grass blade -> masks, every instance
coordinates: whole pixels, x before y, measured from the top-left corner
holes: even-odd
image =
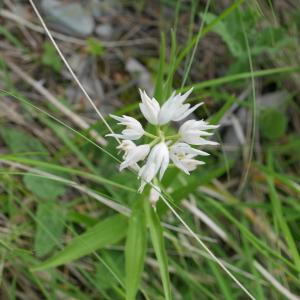
[[[281,200],[278,194],[274,184],[274,178],[269,176],[268,175],[267,179],[269,190],[270,199],[273,207],[274,214],[274,218],[277,219],[279,225],[282,232],[282,235],[285,239],[290,251],[296,267],[298,268],[298,272],[300,272],[300,256],[298,250],[296,241],[295,241],[285,217],[283,212]],[[273,170],[273,156],[271,151],[269,151],[268,154],[268,166],[271,171]]]
[[[184,92],[188,90],[193,87],[195,91],[200,90],[205,88],[209,88],[228,83],[236,81],[250,78],[254,77],[254,78],[285,73],[289,73],[298,72],[300,68],[299,66],[287,66],[285,67],[273,68],[269,69],[253,71],[254,72],[247,72],[236,74],[225,76],[218,78],[208,80],[188,86],[185,87],[177,90],[179,92]]]

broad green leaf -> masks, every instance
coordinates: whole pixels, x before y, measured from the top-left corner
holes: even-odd
[[[231,53],[234,57],[238,57],[243,56],[245,52],[240,41],[233,35],[235,34],[228,26],[225,18],[225,21],[219,21],[212,29],[215,33],[219,34],[227,45]],[[214,22],[217,18],[217,16],[211,13],[207,13],[206,15],[202,14],[202,17],[205,23],[210,23]]]
[[[125,236],[127,229],[127,220],[125,216],[117,215],[112,217],[108,218],[89,229],[83,234],[74,238],[69,244],[58,253],[43,263],[37,266],[32,268],[33,271],[42,270],[59,266],[65,264],[69,263],[81,257],[89,254],[99,249],[104,247],[115,243],[119,241]]]
[[[62,62],[55,48],[52,44],[51,42],[45,42],[43,45],[43,52],[41,60],[44,65],[49,67],[58,72],[61,70],[62,66]]]
[[[42,177],[33,176],[33,175],[29,173],[24,175],[23,179],[26,186],[32,193],[41,198],[47,200],[54,200],[61,196],[65,193],[66,190],[65,185],[56,181]]]
[[[287,125],[288,121],[286,115],[282,112],[276,109],[272,108],[273,109],[267,109],[263,111],[260,117],[260,128],[263,136],[268,139],[271,140],[276,140],[283,136],[287,128]]]
[[[164,295],[166,300],[172,300],[170,281],[168,267],[168,262],[166,250],[164,240],[163,233],[163,229],[161,225],[160,220],[156,212],[150,205],[150,201],[144,201],[144,206],[146,213],[147,221],[150,231],[151,238],[156,257],[158,261],[162,282],[164,291]]]
[[[34,154],[28,155],[28,157],[38,159],[45,159],[45,154],[49,155],[46,149],[39,140],[25,131],[21,129],[6,127],[0,129],[0,133],[3,139],[11,151],[11,152],[16,153],[29,152],[36,153],[42,153],[42,155]]]
[[[98,291],[99,290],[102,295],[103,291],[109,294],[109,297],[103,297],[106,299],[112,299],[110,300],[119,299],[125,299],[124,266],[124,255],[123,251],[112,251],[109,249],[105,250],[101,250],[99,254],[102,257],[99,257],[99,263],[96,264],[95,273],[95,279]]]
[[[70,211],[72,212],[68,212],[67,217],[66,215],[67,221],[68,221],[80,224],[84,226],[89,227],[96,225],[97,223],[96,219],[91,217],[91,216],[84,214],[79,213],[75,211]]]
[[[115,279],[111,273],[109,272],[108,271],[107,267],[102,263],[98,263],[96,266],[96,271],[95,276],[97,284],[99,287],[99,289],[106,290],[112,288],[112,286],[116,284]]]
[[[38,256],[42,256],[46,255],[52,251],[55,246],[59,244],[59,240],[63,232],[64,227],[65,213],[61,208],[62,207],[51,201],[46,202],[40,202],[38,206],[36,217],[36,224],[37,228],[35,238],[34,249]]]
[[[144,261],[146,252],[147,236],[147,232],[145,216],[143,206],[143,201],[148,201],[141,196],[136,200],[136,201],[130,218],[125,249],[125,260],[126,282],[126,300],[134,300],[138,291],[141,278],[144,266]]]
[[[105,49],[102,44],[100,40],[93,38],[88,38],[86,42],[87,42],[87,49],[90,54],[94,56],[99,57],[103,56],[105,53]]]

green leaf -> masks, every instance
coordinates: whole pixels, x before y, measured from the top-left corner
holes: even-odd
[[[229,28],[226,22],[227,21],[219,21],[212,29],[214,32],[221,36],[224,41],[227,45],[231,53],[234,57],[239,57],[243,56],[245,52],[239,40],[234,36],[234,32]],[[217,20],[217,16],[211,13],[207,13],[201,15],[205,23],[209,24]]]
[[[34,247],[38,257],[46,255],[52,251],[55,246],[59,244],[59,240],[63,232],[64,227],[65,213],[60,206],[55,203],[51,201],[44,203],[39,203],[36,218],[37,229],[36,231]]]
[[[0,133],[3,139],[9,148],[13,153],[31,152],[47,154],[48,156],[48,152],[41,142],[36,138],[25,131],[21,129],[15,128],[5,127],[0,129]],[[32,155],[26,157],[28,157],[38,159],[45,159],[45,155],[30,154]]]
[[[109,272],[106,265],[105,266],[102,262],[97,264],[96,265],[96,270],[95,277],[98,288],[103,290],[107,290],[112,288],[116,283],[116,281],[114,277],[111,272]]]
[[[284,135],[287,128],[287,123],[288,123],[286,115],[280,111],[276,109],[272,108],[273,109],[267,109],[263,111],[260,117],[260,128],[263,136],[268,139],[271,140],[276,140],[283,136]]]
[[[147,238],[147,233],[146,222],[143,207],[143,201],[147,201],[142,197],[138,197],[135,203],[129,223],[129,227],[127,233],[127,237],[125,249],[125,259],[126,281],[126,300],[135,300],[144,267],[144,261],[146,252]]]
[[[299,66],[286,66],[284,67],[276,68],[260,70],[255,71],[251,72],[243,72],[241,73],[224,76],[217,78],[211,79],[197,83],[194,84],[190,86],[186,86],[177,90],[177,92],[184,92],[188,90],[193,87],[195,91],[200,90],[206,88],[210,88],[224,84],[225,84],[236,81],[250,78],[255,77],[255,78],[269,76],[278,74],[298,72],[300,70]]]
[[[163,287],[164,291],[164,295],[166,300],[172,300],[170,281],[168,267],[168,262],[166,250],[163,235],[163,229],[161,225],[160,220],[155,210],[150,206],[150,202],[145,199],[144,201],[144,205],[146,213],[147,223],[149,227],[153,246],[159,266]]]
[[[104,50],[102,43],[98,40],[94,38],[89,38],[87,41],[87,48],[89,53],[95,56],[101,57],[105,52],[105,48]]]
[[[290,252],[294,260],[295,265],[300,272],[300,257],[298,248],[297,243],[294,238],[292,234],[288,223],[287,223],[282,204],[282,201],[279,196],[276,189],[274,182],[274,176],[268,176],[267,179],[269,190],[270,199],[273,207],[273,215],[275,219],[277,219],[279,225],[282,232],[282,235],[286,241],[286,242],[289,247]],[[273,154],[270,150],[268,153],[268,166],[270,171],[273,172],[273,167],[274,161]]]
[[[127,229],[127,220],[125,216],[117,215],[112,217],[108,218],[89,229],[83,234],[74,238],[67,246],[58,253],[43,263],[37,266],[32,268],[32,271],[42,270],[59,266],[65,264],[69,263],[81,257],[89,254],[99,249],[104,247],[115,243],[119,241],[125,236]]]
[[[52,44],[51,42],[45,42],[43,45],[42,64],[44,64],[46,66],[50,67],[54,70],[58,72],[61,70],[62,66],[62,62],[55,48]]]
[[[32,193],[41,198],[47,200],[54,200],[65,193],[66,190],[65,185],[51,179],[48,179],[44,177],[39,177],[35,176],[30,173],[26,173],[28,174],[24,175],[23,180],[26,186]]]

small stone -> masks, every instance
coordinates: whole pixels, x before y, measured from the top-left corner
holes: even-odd
[[[107,40],[112,38],[113,34],[113,29],[111,25],[109,24],[104,24],[102,25],[98,25],[95,30],[96,34],[101,38],[103,39],[107,39]]]
[[[55,29],[65,33],[83,37],[91,35],[95,26],[95,23],[91,12],[78,3],[63,3],[62,1],[52,0],[43,0],[41,4],[41,8],[47,20]]]
[[[139,88],[146,90],[147,94],[153,95],[154,90],[154,86],[152,80],[151,75],[147,68],[134,58],[129,58],[126,62],[126,69],[133,77],[137,79]]]

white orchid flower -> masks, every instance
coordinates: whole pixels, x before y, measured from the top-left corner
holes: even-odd
[[[170,136],[166,135],[161,126],[173,121],[179,121],[185,118],[199,107],[203,103],[200,103],[192,107],[190,104],[184,103],[193,90],[191,89],[183,95],[173,93],[165,103],[161,107],[155,98],[150,98],[145,92],[140,90],[141,99],[140,108],[143,115],[148,122],[156,126],[157,134],[145,132],[140,122],[132,117],[126,116],[119,117],[112,115],[113,118],[126,127],[120,134],[109,134],[109,136],[119,138],[124,141],[117,147],[124,152],[123,161],[120,166],[120,170],[127,168],[132,168],[138,172],[138,176],[141,180],[141,185],[138,191],[142,192],[146,184],[152,183],[157,178],[162,179],[169,165],[171,159],[175,166],[187,174],[196,169],[196,167],[205,163],[196,159],[198,155],[205,156],[209,155],[208,153],[190,146],[191,145],[201,146],[204,145],[217,145],[218,143],[205,139],[213,134],[207,131],[217,128],[217,125],[211,125],[204,121],[188,120],[179,128],[178,134]],[[152,187],[150,194],[150,200],[153,205],[159,200],[159,189],[155,183],[156,190]],[[145,135],[151,138],[152,142],[145,144],[136,145],[132,140],[137,140]],[[139,163],[146,161],[143,165]]]
[[[206,132],[206,130],[218,128],[218,125],[211,125],[206,122],[202,120],[198,121],[194,120],[189,120],[184,123],[184,124],[183,123],[179,129],[180,140],[193,145],[218,145],[218,143],[213,141],[209,141],[204,138],[205,137],[210,136],[214,133],[208,132]]]
[[[121,144],[117,146],[117,149],[119,149],[123,151],[124,151],[123,159],[126,155],[127,155],[129,151],[130,151],[136,147],[136,144],[130,140],[123,140]]]
[[[146,158],[150,150],[150,146],[147,144],[136,146],[132,141],[128,140],[124,140],[118,147],[118,149],[122,149],[125,153],[123,157],[124,159],[120,166],[120,171],[121,171],[126,168],[131,167],[136,168],[136,163]]]
[[[196,149],[193,148],[189,145],[185,143],[175,143],[170,149],[170,157],[175,166],[177,167],[189,175],[191,170],[192,171],[196,169],[198,165],[202,165],[205,163],[204,162],[194,159],[196,156],[201,155],[205,156],[209,155],[209,154],[203,151]]]
[[[191,108],[190,109],[191,104],[184,104],[185,101],[191,93],[193,89],[191,89],[182,95],[174,92],[172,94],[166,102],[165,102],[161,108],[158,102],[155,98],[151,99],[146,93],[140,90],[140,94],[142,99],[140,106],[141,111],[148,122],[154,125],[162,125],[166,124],[171,121],[179,121],[185,118],[199,107],[204,103],[200,103]]]
[[[155,98],[149,99],[151,98],[147,95],[145,91],[144,92],[140,90],[140,96],[141,94],[142,103],[140,103],[140,109],[142,113],[148,122],[154,125],[157,125],[158,123],[158,117],[160,109],[160,105],[159,104]]]
[[[154,146],[150,153],[148,158],[146,164],[140,169],[139,176],[142,180],[141,190],[143,190],[145,184],[150,182],[157,174],[159,171],[159,179],[161,180],[169,164],[169,151],[168,147],[165,142],[162,142]]]
[[[144,130],[140,122],[135,119],[135,118],[128,116],[124,115],[121,117],[113,115],[110,115],[112,118],[118,121],[120,125],[126,126],[126,130],[125,128],[122,132],[122,134],[110,134],[106,135],[109,136],[122,139],[131,140],[137,140],[141,138],[144,134]]]
[[[163,125],[171,121],[179,121],[184,119],[194,111],[200,106],[204,103],[200,103],[190,108],[191,104],[183,104],[188,97],[191,93],[193,89],[192,88],[184,94],[183,95],[179,94],[175,95],[175,91],[171,96],[163,105],[160,110],[158,118],[158,124]]]

